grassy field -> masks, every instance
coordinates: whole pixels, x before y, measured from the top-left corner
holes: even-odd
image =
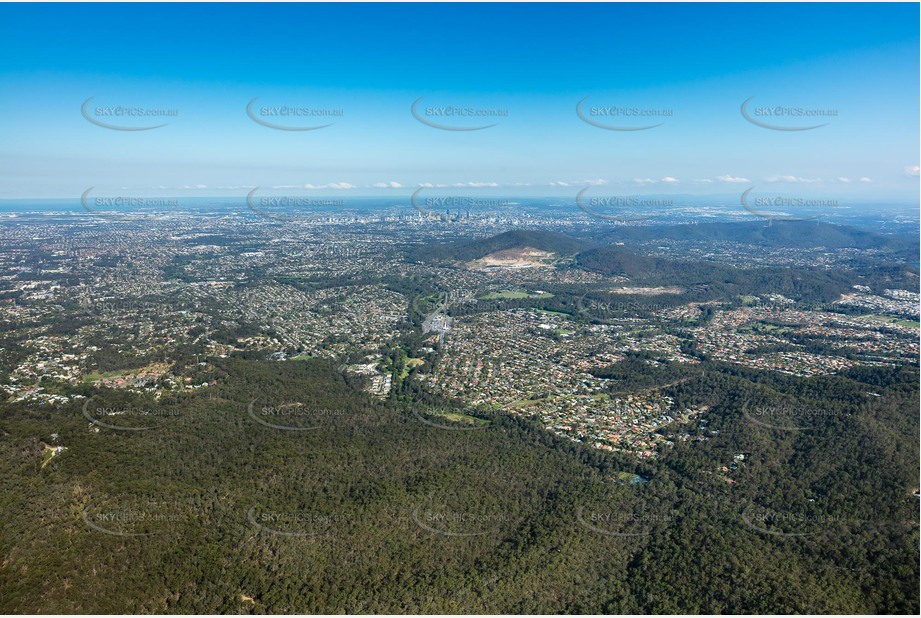
[[[537,298],[551,298],[555,295],[545,292],[537,293],[533,293],[522,291],[508,291],[504,292],[493,292],[480,298],[480,300],[516,299]]]
[[[901,319],[893,317],[874,314],[863,316],[864,319],[892,324],[914,328],[916,329],[921,328],[921,323],[914,321]]]
[[[522,400],[515,401],[504,406],[500,406],[499,409],[505,409],[509,410],[514,409],[520,407],[525,407],[536,403],[541,400],[535,399],[520,399]]]
[[[559,312],[550,310],[542,309],[534,309],[534,311],[538,311],[539,312],[548,314],[561,316],[566,317],[572,317],[571,315],[564,312]]]
[[[481,426],[488,425],[490,421],[453,411],[441,410],[430,410],[426,413],[454,422],[470,425]]]
[[[616,473],[616,476],[619,481],[628,483],[641,484],[648,482],[648,479],[639,475],[633,473],[621,471]]]
[[[141,374],[158,375],[165,374],[169,369],[169,365],[164,363],[153,363],[146,366],[132,369],[127,369],[104,372],[94,372],[85,374],[81,379],[85,382],[89,382],[106,379],[125,378]]]
[[[408,376],[411,369],[417,366],[424,364],[426,362],[422,359],[409,357],[411,358],[407,358],[403,368],[401,372],[401,379],[406,379]]]

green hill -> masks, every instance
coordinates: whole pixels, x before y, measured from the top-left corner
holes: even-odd
[[[465,262],[478,259],[495,252],[528,247],[557,254],[562,256],[575,254],[591,245],[588,241],[577,239],[556,232],[531,230],[512,230],[492,237],[440,245],[430,245],[416,249],[411,254],[411,258],[418,261],[445,262]]]

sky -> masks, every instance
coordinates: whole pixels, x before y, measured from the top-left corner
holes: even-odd
[[[604,195],[723,195],[749,189],[794,195],[919,204],[919,6],[915,4],[814,4],[318,4],[0,5],[0,198],[77,198],[91,187],[97,195],[242,197],[250,191],[289,195],[406,196],[421,188],[444,193],[571,197],[587,186]],[[171,115],[127,116],[118,109],[166,110]]]

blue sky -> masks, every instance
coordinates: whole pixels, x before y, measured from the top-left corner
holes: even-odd
[[[406,196],[421,186],[489,194],[567,196],[588,185],[611,194],[730,194],[756,185],[759,191],[918,203],[919,123],[918,4],[687,4],[282,5],[13,5],[0,6],[0,114],[0,198],[77,197],[90,186],[110,195],[242,196],[253,187],[283,193]],[[173,117],[129,118],[102,115],[116,106],[177,110]],[[263,106],[331,110],[335,117],[264,116]],[[282,126],[332,125],[315,131],[282,131],[260,125],[246,115],[246,105],[256,97],[255,116]],[[488,118],[434,116],[435,109],[453,106],[505,114]],[[806,131],[771,130],[744,119],[740,106],[749,97],[749,117],[783,128],[826,125]],[[94,120],[123,127],[167,125],[147,131],[119,131],[95,125],[80,113],[88,98],[87,113]],[[575,111],[582,99],[584,117],[617,128],[661,125],[640,131],[605,130],[583,121]],[[778,106],[826,114],[820,118],[765,114]],[[605,114],[605,108],[654,110],[655,118]],[[447,131],[422,121],[460,128],[497,124],[477,131]]]

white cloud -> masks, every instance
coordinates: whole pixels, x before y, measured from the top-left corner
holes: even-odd
[[[905,172],[908,176],[919,177],[921,174],[921,166],[915,165],[905,166]]]
[[[752,182],[748,179],[743,177],[737,177],[729,175],[721,175],[716,178],[719,182],[728,183],[748,183]]]
[[[695,179],[691,181],[691,182],[695,184],[709,184],[715,182],[711,179]]]
[[[642,186],[653,184],[655,183],[655,180],[654,180],[650,178],[641,179],[639,178],[635,178],[634,181],[635,184]]]
[[[372,187],[377,188],[402,188],[401,183],[393,181],[388,182],[380,182],[372,184]]]
[[[845,183],[850,183],[853,181],[849,178],[847,177],[839,177],[836,179],[838,182]]]
[[[429,183],[427,182],[419,183],[418,187],[425,188],[474,188],[497,187],[500,185],[495,182],[481,182],[471,181],[473,182],[443,183]]]
[[[153,186],[152,189],[157,190],[166,190],[170,191],[179,190],[205,190],[209,189],[216,190],[230,190],[234,191],[245,190],[250,190],[257,187],[254,185],[221,185],[210,187],[204,184],[197,184],[193,185],[184,185],[172,187],[161,185]],[[127,190],[129,187],[123,187],[121,188]]]
[[[548,186],[555,187],[574,187],[595,186],[603,186],[608,184],[608,180],[597,178],[595,179],[588,179],[568,181],[552,181],[548,183]]]
[[[354,189],[358,187],[349,183],[343,182],[338,183],[330,183],[322,185],[315,185],[308,183],[302,186],[304,189],[313,190],[321,190],[326,189],[341,190]]]
[[[806,183],[810,184],[812,183],[821,182],[820,178],[811,179],[792,175],[781,175],[777,176],[771,176],[766,178],[766,181],[772,183],[776,182],[793,183]]]
[[[861,177],[859,180],[859,182],[864,183],[871,183],[873,182],[871,178],[867,177]]]
[[[670,184],[675,184],[680,182],[679,180],[673,177],[667,176],[660,180],[660,182]]]

